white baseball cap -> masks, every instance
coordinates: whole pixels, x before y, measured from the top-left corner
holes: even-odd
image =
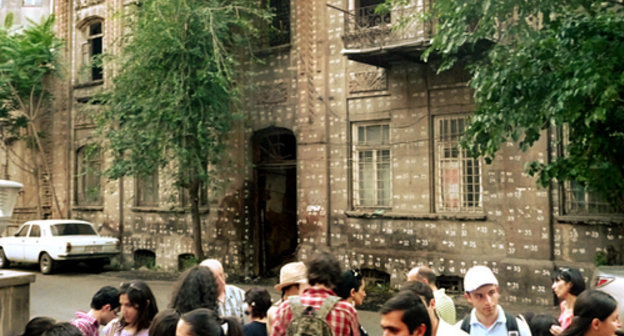
[[[498,286],[498,282],[494,274],[487,266],[478,265],[474,266],[467,271],[464,280],[464,291],[468,293],[473,291],[485,285],[494,285]]]

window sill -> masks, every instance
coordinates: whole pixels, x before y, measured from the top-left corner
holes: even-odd
[[[599,225],[624,224],[624,215],[620,214],[596,214],[592,215],[569,215],[555,216],[555,221],[562,223],[576,224]]]
[[[72,208],[73,211],[103,211],[104,207],[100,205],[74,205]]]
[[[190,213],[191,211],[190,207],[174,207],[166,208],[154,206],[133,206],[130,211],[137,212],[166,213]],[[210,208],[207,206],[201,206],[199,210],[200,215],[204,215],[210,213]]]
[[[73,88],[76,89],[92,87],[103,85],[104,81],[103,79],[100,80],[90,81],[88,82],[77,84],[74,85]]]
[[[382,209],[372,210],[358,210],[346,211],[344,212],[347,217],[354,218],[377,219],[396,219],[419,220],[450,220],[473,221],[485,221],[488,217],[484,214],[460,213],[449,213],[445,214],[441,213],[402,213],[386,211]]]
[[[272,55],[278,53],[284,53],[290,51],[291,47],[291,43],[285,43],[287,44],[282,44],[280,45],[263,47],[260,49],[256,51],[257,56],[265,56]]]

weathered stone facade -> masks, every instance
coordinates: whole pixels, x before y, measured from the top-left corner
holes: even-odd
[[[538,188],[534,179],[524,173],[524,163],[534,160],[547,161],[554,153],[547,134],[527,153],[508,143],[490,165],[454,156],[459,154],[444,146],[446,125],[461,125],[461,118],[473,112],[472,92],[467,85],[467,73],[460,67],[438,75],[433,65],[420,61],[418,55],[427,44],[427,26],[414,27],[413,33],[401,35],[401,45],[383,38],[384,30],[375,29],[374,47],[353,47],[359,31],[347,31],[349,16],[342,10],[357,10],[358,0],[291,0],[290,5],[290,43],[261,49],[257,54],[265,63],[250,65],[248,81],[254,84],[245,95],[245,116],[231,133],[229,158],[223,178],[223,190],[210,192],[212,202],[203,209],[204,247],[208,254],[222,259],[229,273],[249,277],[273,272],[290,257],[304,259],[321,247],[333,250],[344,266],[364,268],[368,274],[400,285],[410,267],[426,263],[444,276],[445,283],[460,291],[463,274],[472,264],[488,264],[498,274],[505,301],[544,305],[553,304],[550,275],[555,266],[572,265],[582,268],[585,276],[589,276],[597,253],[609,249],[611,258],[621,264],[624,232],[622,216],[569,216],[563,210],[563,187]],[[94,221],[103,233],[123,236],[123,256],[128,265],[138,250],[153,251],[158,267],[176,269],[179,256],[193,253],[189,213],[168,199],[174,193],[165,177],[159,177],[159,202],[156,206],[137,206],[135,180],[102,181],[101,200],[97,205],[76,204],[76,152],[92,140],[93,125],[82,112],[99,108],[84,104],[93,93],[109,83],[114,69],[104,69],[103,80],[80,81],[79,47],[85,42],[80,30],[93,19],[104,21],[104,50],[115,51],[115,40],[123,32],[121,19],[113,13],[130,4],[130,1],[56,1],[59,34],[68,41],[67,57],[72,71],[59,86],[51,131],[54,135],[54,177],[63,207],[63,215]],[[383,139],[377,148],[363,138],[376,136],[378,129]]]

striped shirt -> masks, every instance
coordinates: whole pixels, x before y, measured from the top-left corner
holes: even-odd
[[[441,288],[433,291],[433,295],[435,300],[435,310],[440,318],[448,323],[452,325],[456,323],[456,311],[455,306],[453,300],[449,296],[445,294],[445,288]]]
[[[82,311],[75,312],[75,317],[72,321],[71,324],[77,327],[86,336],[99,336],[99,324],[97,320],[93,317]]]
[[[226,285],[225,294],[225,298],[224,302],[219,302],[219,313],[221,317],[231,316],[239,318],[242,324],[244,317],[244,295],[245,293],[242,289],[232,285]]]
[[[327,316],[326,319],[333,332],[333,336],[360,336],[359,328],[359,324],[355,308],[349,303],[345,301],[338,301]],[[285,300],[278,309],[273,326],[271,336],[282,336],[286,334],[286,330],[293,316],[289,301]],[[328,289],[311,287],[306,289],[301,297],[301,302],[303,306],[312,306],[318,310],[325,299],[330,296],[337,296],[334,292]]]

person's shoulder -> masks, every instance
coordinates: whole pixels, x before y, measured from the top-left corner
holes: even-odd
[[[245,291],[239,287],[234,285],[227,284],[226,287],[226,291],[230,291],[228,292],[239,294],[244,296]]]
[[[332,310],[344,311],[345,312],[349,314],[354,315],[357,319],[357,312],[354,306],[350,303],[344,300],[339,300],[334,306]]]
[[[437,335],[443,336],[452,335],[456,335],[465,336],[470,335],[462,330],[461,329],[461,320],[458,324],[452,325],[445,321],[440,319],[439,322],[437,333]]]

